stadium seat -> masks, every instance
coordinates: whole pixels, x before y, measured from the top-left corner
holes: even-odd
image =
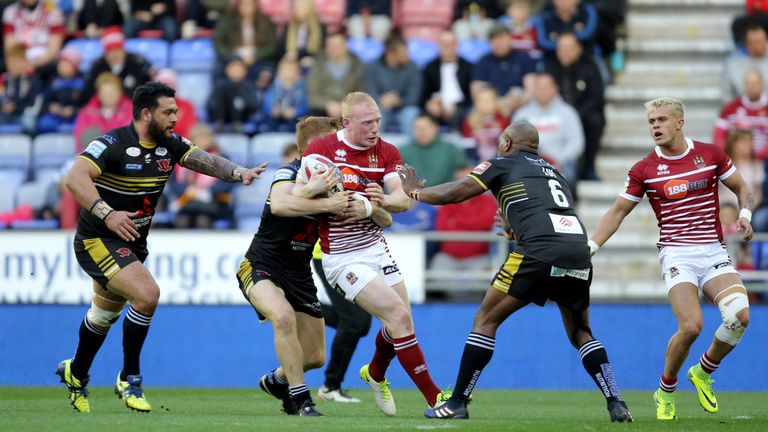
[[[95,60],[103,55],[103,48],[99,39],[93,38],[76,38],[78,39],[73,39],[66,43],[65,48],[70,46],[75,48],[81,53],[82,60],[78,69],[83,73],[87,73],[94,61]]]
[[[457,53],[459,57],[473,64],[477,62],[491,51],[490,45],[488,41],[469,39],[460,42],[457,48]]]
[[[249,139],[246,135],[235,133],[220,133],[216,135],[216,140],[222,153],[227,156],[227,158],[236,163],[244,166],[248,163],[249,145],[250,144]]]
[[[211,38],[196,38],[189,40],[178,40],[173,42],[170,48],[170,66],[179,73],[186,72],[210,72],[213,68],[216,62],[216,54]]]
[[[328,28],[329,32],[339,31],[341,29],[345,15],[346,7],[346,0],[315,0],[315,9],[322,23]]]
[[[0,184],[15,188],[22,184],[26,179],[31,157],[31,139],[26,135],[19,134],[17,135],[0,135]]]
[[[381,135],[381,139],[397,147],[401,147],[409,142],[410,138],[407,135],[399,133],[386,133]]]
[[[440,33],[445,29],[441,26],[428,26],[418,25],[416,26],[407,26],[402,29],[402,36],[408,40],[411,39],[417,39],[428,40],[437,43],[439,38]]]
[[[168,61],[169,49],[168,42],[163,39],[147,38],[130,38],[125,41],[125,48],[127,52],[139,55],[143,57],[151,63],[156,68],[163,68],[168,66]]]
[[[401,26],[420,25],[428,25],[439,26],[443,28],[447,28],[453,20],[454,8],[454,0],[421,0],[419,1],[403,1],[399,7],[397,20]]]
[[[259,181],[255,182],[249,186],[238,185],[233,192],[234,215],[238,229],[243,230],[256,231],[263,211],[264,205],[268,196],[271,186],[271,179],[275,170],[267,170],[262,174],[262,178],[266,181]]]
[[[9,135],[22,134],[23,132],[23,127],[19,124],[2,124],[4,125],[0,125],[0,135],[11,134]]]
[[[362,61],[366,63],[377,60],[384,54],[384,44],[378,40],[370,38],[358,38],[356,39],[349,39],[347,43],[349,50]]]
[[[290,21],[291,9],[291,0],[260,0],[260,4],[259,7],[260,11],[269,16],[276,25],[284,25]]]
[[[16,195],[16,202],[18,206],[25,205],[29,205],[37,210],[43,208],[46,203],[46,199],[49,187],[50,184],[38,182],[28,182],[21,185],[18,189]]]
[[[74,138],[71,134],[64,134],[52,133],[50,134],[42,134],[35,137],[32,143],[32,175],[36,181],[42,181],[46,182],[57,175],[69,159],[73,157],[76,153]]]
[[[264,133],[254,136],[251,142],[249,165],[256,166],[263,162],[268,162],[270,168],[276,168],[282,165],[283,151],[288,144],[295,142],[295,134],[279,132],[271,132],[269,133]]]
[[[11,224],[11,228],[18,230],[46,230],[57,229],[59,225],[58,221],[54,219],[33,219],[31,220],[25,220],[13,221]]]
[[[211,75],[207,72],[187,72],[177,74],[177,90],[179,97],[189,100],[196,108],[198,112],[206,110],[206,106],[212,89]]]
[[[407,42],[409,57],[413,63],[417,65],[419,68],[423,68],[429,63],[439,56],[439,49],[436,43],[430,40],[418,39],[409,39]]]
[[[5,182],[0,182],[0,213],[5,213],[14,210],[15,206],[15,187],[10,186],[4,183]]]

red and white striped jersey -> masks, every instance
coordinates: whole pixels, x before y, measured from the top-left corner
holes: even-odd
[[[376,145],[370,148],[354,145],[345,138],[343,129],[337,133],[313,140],[303,154],[320,154],[332,160],[341,169],[344,190],[355,191],[366,197],[365,188],[368,183],[375,182],[383,186],[386,179],[397,175],[397,167],[402,164],[401,154],[395,146],[380,139]],[[322,251],[326,254],[339,254],[366,248],[382,240],[383,229],[368,218],[356,222],[343,224],[331,216],[320,216],[319,231]]]
[[[768,95],[764,94],[756,101],[751,101],[745,96],[740,97],[725,105],[722,109],[719,117],[715,123],[715,128],[713,134],[713,142],[722,148],[726,147],[727,139],[729,132],[735,129],[746,129],[753,132],[753,149],[756,157],[763,159],[768,158]]]
[[[659,247],[675,245],[693,245],[724,241],[719,218],[718,180],[723,181],[736,171],[730,159],[721,148],[715,145],[698,142],[686,138],[687,148],[683,154],[675,156],[664,156],[658,147],[630,169],[624,191],[620,193],[621,197],[638,203],[645,193],[648,197],[655,214],[660,228]]]

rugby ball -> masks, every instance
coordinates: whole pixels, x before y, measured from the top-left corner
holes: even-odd
[[[342,183],[342,174],[338,167],[328,158],[319,154],[310,154],[302,156],[300,167],[297,175],[304,183],[308,183],[312,176],[317,173],[330,170],[334,171],[338,181],[338,185],[329,192],[334,193],[343,190]]]

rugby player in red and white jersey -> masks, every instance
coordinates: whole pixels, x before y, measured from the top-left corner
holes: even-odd
[[[729,158],[719,146],[694,141],[684,136],[684,104],[677,99],[659,98],[646,103],[648,126],[657,148],[630,169],[625,189],[601,220],[590,241],[592,255],[616,232],[624,218],[647,195],[660,226],[659,257],[671,305],[678,322],[678,331],[669,339],[664,369],[659,388],[653,395],[659,420],[676,419],[674,394],[678,373],[702,327],[702,314],[698,298],[698,289],[719,308],[723,321],[708,349],[687,373],[688,378],[697,390],[699,402],[706,411],[714,414],[718,407],[711,385],[710,374],[716,370],[722,359],[740,342],[749,320],[749,306],[746,289],[727,253],[719,220],[718,180],[737,195],[741,209],[737,223],[745,241],[752,239],[751,214],[753,195]]]
[[[390,212],[400,212],[409,208],[410,198],[404,193],[397,170],[402,164],[402,158],[397,148],[379,138],[381,118],[380,110],[372,97],[363,92],[352,92],[342,100],[342,131],[313,141],[304,154],[321,154],[332,160],[342,171],[344,189],[355,191],[356,200],[341,217],[319,217],[319,232],[323,256],[322,261],[328,282],[349,301],[353,302],[381,320],[384,326],[377,334],[375,352],[371,362],[360,369],[361,378],[373,389],[377,404],[384,414],[392,417],[397,412],[385,375],[386,369],[395,356],[422,393],[430,406],[447,398],[433,382],[428,371],[424,357],[415,335],[407,291],[401,274],[388,248],[380,227],[369,218],[379,207]],[[306,196],[302,182],[298,179],[293,193]],[[384,194],[383,185],[388,193]]]

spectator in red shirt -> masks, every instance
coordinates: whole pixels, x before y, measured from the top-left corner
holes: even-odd
[[[63,44],[65,32],[64,16],[58,6],[39,0],[18,0],[6,8],[3,12],[3,34],[5,51],[16,45],[25,46],[27,58],[33,67],[39,70],[45,66],[52,65]]]
[[[464,121],[462,128],[462,136],[469,138],[474,138],[476,143],[476,149],[479,160],[485,160],[496,156],[499,136],[509,124],[509,118],[503,115],[497,94],[494,88],[489,86],[485,86],[478,89],[474,95],[474,106]]]
[[[437,232],[458,231],[490,231],[494,225],[494,218],[498,207],[495,199],[492,194],[487,192],[460,203],[444,205],[437,210],[435,227]],[[440,246],[439,251],[432,260],[431,268],[442,270],[477,270],[490,269],[490,246],[488,242],[444,241]],[[456,178],[459,179],[467,176],[473,167],[467,166],[456,171]]]
[[[726,104],[722,109],[718,119],[716,120],[713,135],[713,143],[725,149],[728,135],[732,131],[738,129],[744,129],[752,131],[753,137],[753,149],[756,156],[761,159],[768,157],[768,96],[764,91],[764,80],[760,71],[754,68],[746,73],[744,80],[744,94]]]

